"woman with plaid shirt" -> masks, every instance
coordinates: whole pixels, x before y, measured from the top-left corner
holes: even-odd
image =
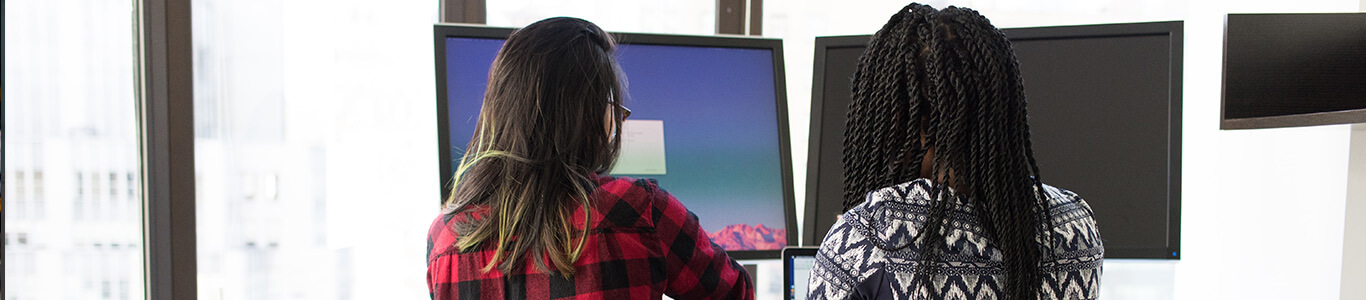
[[[433,299],[660,299],[662,295],[683,299],[753,299],[753,285],[744,269],[708,238],[695,215],[651,180],[604,176],[614,163],[620,148],[621,123],[631,112],[622,105],[625,93],[614,53],[616,45],[612,37],[587,20],[560,17],[539,21],[512,33],[494,61],[476,132],[457,170],[450,197],[428,231],[428,287]]]

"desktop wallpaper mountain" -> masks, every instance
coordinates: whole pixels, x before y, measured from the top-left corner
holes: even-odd
[[[755,226],[751,226],[748,224],[733,224],[725,227],[721,230],[713,232],[709,236],[716,244],[727,250],[768,250],[781,249],[787,245],[786,238],[786,231],[782,229],[771,229],[762,224]]]

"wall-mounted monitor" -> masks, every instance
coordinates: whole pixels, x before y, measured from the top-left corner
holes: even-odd
[[[1226,18],[1221,129],[1242,129],[1366,123],[1366,13],[1317,13],[1313,14],[1229,14]]]
[[[781,40],[760,38],[613,33],[620,45],[616,55],[628,82],[626,106],[633,111],[622,133],[643,142],[624,148],[612,175],[654,179],[698,216],[703,229],[732,256],[741,259],[778,258],[783,247],[796,244],[796,233]],[[435,29],[440,184],[442,199],[449,195],[451,178],[474,132],[488,78],[489,69],[502,44],[514,29],[473,26],[437,25]]]
[[[1180,240],[1182,78],[1183,22],[1141,23],[1005,29],[1018,58],[1028,100],[1033,147],[1045,183],[1079,193],[1092,207],[1102,235],[1107,258],[1179,258]],[[806,245],[818,245],[841,212],[843,183],[842,142],[851,83],[858,59],[871,36],[817,37],[815,53],[812,117],[805,214]]]

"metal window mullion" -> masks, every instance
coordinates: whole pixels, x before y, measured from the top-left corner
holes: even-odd
[[[134,13],[137,54],[136,87],[143,215],[144,273],[147,300],[197,299],[194,153],[192,29],[190,0],[136,0]]]
[[[440,22],[447,23],[486,24],[487,13],[486,4],[486,0],[440,0]]]
[[[4,125],[5,105],[3,93],[4,89],[4,71],[0,69],[0,172],[4,174],[6,163],[4,155],[5,151]],[[4,233],[0,237],[7,244],[8,232],[5,225],[4,214],[0,212],[0,233]],[[5,244],[0,244],[0,270],[7,270],[6,262],[6,257]],[[4,58],[4,22],[0,20],[0,59]],[[4,175],[0,174],[0,209],[4,207]],[[0,275],[0,296],[4,295],[5,287],[3,275]],[[0,3],[0,16],[4,16],[4,5]]]
[[[716,34],[727,34],[759,36],[762,32],[762,12],[763,4],[762,0],[717,0],[716,21]]]

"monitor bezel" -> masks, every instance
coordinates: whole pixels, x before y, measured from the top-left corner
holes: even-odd
[[[778,39],[740,36],[706,36],[611,32],[619,44],[758,49],[770,50],[773,54],[775,104],[778,129],[783,191],[783,200],[786,246],[796,246],[798,236],[795,213],[795,203],[789,126],[782,40]],[[434,29],[434,39],[437,91],[438,158],[439,162],[441,204],[449,196],[451,179],[454,171],[449,163],[453,157],[451,152],[448,123],[446,59],[446,38],[474,38],[505,39],[514,32],[514,28],[461,24],[435,24]],[[780,259],[781,249],[770,250],[736,250],[727,252],[733,259]]]
[[[871,39],[872,35],[856,35],[852,36],[838,36],[816,37],[813,68],[813,81],[811,97],[811,111],[808,147],[805,200],[803,226],[807,230],[803,232],[803,246],[819,246],[824,237],[823,233],[828,232],[828,228],[818,228],[816,223],[820,201],[815,200],[814,195],[819,195],[819,185],[818,176],[820,172],[820,149],[822,134],[824,94],[826,57],[828,49],[834,48],[865,47]],[[841,206],[838,210],[842,209],[842,199],[837,205]]]
[[[1106,247],[1105,258],[1170,259],[1180,259],[1181,191],[1181,156],[1183,76],[1183,21],[1178,21],[1015,28],[1001,29],[1012,40],[1069,39],[1073,38],[1165,35],[1170,37],[1171,52],[1170,57],[1168,109],[1169,122],[1168,137],[1168,219],[1167,248],[1130,248]],[[825,58],[827,49],[849,47],[864,47],[873,36],[870,35],[819,37],[815,38],[815,54],[813,80],[811,130],[809,139],[808,166],[804,219],[803,224],[807,230],[803,234],[805,245],[818,245],[823,236],[816,233],[826,232],[829,228],[819,228],[815,221],[821,203],[810,195],[818,195],[820,187],[816,176],[820,171],[819,166],[823,96],[825,81]]]
[[[1265,116],[1243,117],[1239,118],[1227,116],[1228,109],[1229,77],[1230,51],[1239,51],[1241,45],[1251,39],[1242,37],[1256,36],[1258,40],[1264,41],[1273,36],[1286,36],[1286,32],[1259,32],[1252,34],[1245,30],[1233,29],[1234,35],[1230,36],[1230,29],[1234,27],[1241,29],[1241,24],[1286,24],[1301,23],[1311,19],[1324,17],[1352,19],[1335,25],[1350,27],[1356,24],[1366,24],[1366,13],[1343,12],[1339,13],[1246,13],[1226,14],[1224,20],[1221,69],[1220,130],[1281,128],[1362,123],[1366,123],[1366,108],[1357,109],[1331,110],[1303,113],[1278,113]],[[1236,65],[1266,63],[1259,60],[1235,60],[1231,62]],[[1292,43],[1299,43],[1304,41],[1288,41]],[[1324,28],[1325,32],[1329,31],[1333,28]],[[1235,104],[1235,107],[1248,108]],[[1230,42],[1235,44],[1232,48]]]

